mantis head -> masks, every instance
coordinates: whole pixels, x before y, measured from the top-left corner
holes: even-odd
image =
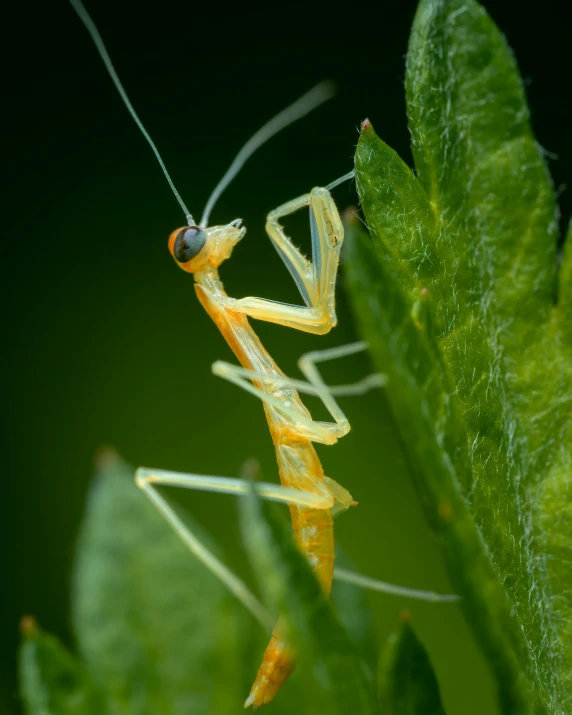
[[[246,232],[246,228],[241,226],[241,220],[238,219],[225,226],[217,226],[206,228],[198,226],[188,226],[177,229],[171,233],[168,244],[170,253],[181,268],[190,273],[211,269],[217,269],[220,264],[230,256],[234,247]]]

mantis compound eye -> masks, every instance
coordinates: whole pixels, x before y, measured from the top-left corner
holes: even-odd
[[[204,230],[197,226],[192,226],[181,229],[176,238],[174,243],[173,254],[178,263],[186,263],[193,259],[200,251],[206,243],[207,234]]]

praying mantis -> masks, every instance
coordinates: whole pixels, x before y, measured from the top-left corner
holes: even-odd
[[[304,305],[294,305],[256,297],[237,299],[228,296],[218,274],[220,265],[231,258],[234,247],[246,234],[240,218],[225,225],[209,226],[210,214],[217,200],[253,152],[280,130],[297,120],[332,96],[330,85],[322,82],[263,126],[243,147],[213,192],[198,224],[185,206],[170,177],[156,147],[133,108],[114,69],[98,31],[80,0],[69,0],[91,36],[108,71],[127,108],[150,145],[188,222],[171,233],[167,247],[179,267],[194,276],[196,296],[238,359],[240,366],[217,360],[212,367],[213,372],[262,400],[275,450],[281,484],[256,482],[258,496],[289,505],[295,539],[313,570],[325,594],[329,595],[334,575],[333,517],[356,503],[347,490],[325,474],[313,444],[333,445],[350,431],[349,423],[335,397],[358,395],[384,384],[383,376],[375,373],[353,384],[332,387],[325,384],[317,365],[324,361],[348,356],[367,349],[364,341],[305,354],[298,363],[305,380],[287,378],[263,346],[248,319],[251,318],[318,335],[326,334],[336,325],[335,286],[344,234],[343,224],[330,192],[338,185],[354,176],[352,171],[325,187],[318,187],[268,213],[265,230],[297,286]],[[243,495],[253,487],[244,479],[181,473],[140,467],[135,474],[136,483],[196,557],[215,573],[264,627],[272,628],[272,618],[244,583],[191,532],[156,487],[166,486]],[[294,668],[295,658],[284,637],[285,624],[278,620],[245,706],[257,707],[271,701]],[[301,209],[309,209],[313,256],[308,260],[286,234],[279,220]],[[457,597],[398,587],[338,569],[335,576],[371,589],[435,601],[452,601]],[[332,417],[332,422],[314,421],[299,394],[318,396]]]

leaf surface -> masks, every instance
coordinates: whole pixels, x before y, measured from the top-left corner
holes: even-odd
[[[392,634],[386,644],[381,657],[378,675],[380,710],[381,715],[445,715],[435,674],[426,652],[406,619],[397,631]]]
[[[56,638],[39,629],[29,617],[23,620],[23,638],[19,655],[19,676],[21,697],[28,715],[103,715],[102,702],[96,694],[87,670],[64,647]]]
[[[133,482],[134,470],[111,452],[101,458],[90,496],[78,548],[74,600],[74,620],[81,651],[94,677],[106,689],[112,714],[138,714],[236,713],[237,704],[244,699],[245,680],[243,643],[239,605],[216,578],[190,554],[168,524]],[[185,515],[185,521],[200,535],[200,529]]]
[[[365,124],[356,152],[356,182],[372,240],[354,223],[349,232],[348,271],[351,295],[363,334],[380,369],[389,375],[387,390],[425,510],[442,543],[455,591],[463,596],[462,606],[495,672],[504,713],[550,712],[562,715],[572,711],[572,573],[569,567],[572,556],[572,366],[568,323],[570,247],[566,247],[558,292],[555,195],[540,150],[531,132],[522,84],[506,41],[482,7],[472,0],[422,0],[414,22],[407,61],[407,103],[416,174]]]

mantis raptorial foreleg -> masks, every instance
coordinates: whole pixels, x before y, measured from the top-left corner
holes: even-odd
[[[316,334],[325,334],[336,324],[335,303],[335,282],[343,236],[343,226],[328,189],[316,188],[309,193],[293,200],[272,211],[267,218],[266,231],[293,278],[307,307],[299,306],[253,297],[227,300],[227,304],[230,309],[252,317]],[[312,241],[312,261],[306,259],[288,237],[279,223],[279,219],[307,206],[310,210],[310,221]]]

